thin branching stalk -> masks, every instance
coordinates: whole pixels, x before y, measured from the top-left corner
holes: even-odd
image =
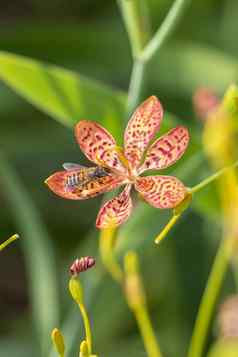
[[[182,212],[180,213],[175,215],[175,213],[168,222],[163,229],[158,235],[155,239],[155,243],[157,244],[161,243],[161,241],[165,238],[172,228],[175,225],[182,214]]]
[[[175,29],[179,21],[182,17],[185,11],[191,0],[175,0],[174,4],[169,11],[163,22],[153,37],[140,54],[139,59],[144,62],[148,62],[160,49],[167,39]]]
[[[143,288],[142,284],[141,279],[138,272],[136,272],[136,280],[132,279],[129,283],[129,289],[132,294],[132,300],[136,300],[136,303],[130,301],[131,297],[129,293],[129,298],[128,305],[133,313],[137,322],[148,357],[161,357],[160,348],[155,335],[149,315],[147,307],[145,302]],[[105,267],[111,275],[114,280],[121,285],[123,290],[128,277],[121,268],[119,264],[116,259],[114,252],[114,243],[116,238],[116,234],[117,230],[114,228],[101,230],[100,241],[100,251],[101,257]],[[139,285],[139,290],[136,286],[135,281],[137,281]],[[127,288],[125,292],[128,298]],[[136,293],[133,289],[131,292],[131,287],[135,289]],[[135,298],[134,294],[138,295]]]
[[[162,355],[152,326],[147,308],[143,305],[142,305],[133,311],[139,328],[148,357],[162,357]]]
[[[113,228],[112,229],[108,228],[109,229],[102,229],[100,235],[99,242],[99,246],[101,258],[104,265],[115,281],[116,281],[120,284],[122,282],[123,278],[123,272],[119,264],[116,259],[114,252],[114,247],[115,241],[117,234],[117,230]]]
[[[188,353],[188,357],[201,357],[203,352],[208,333],[208,331],[219,292],[230,262],[233,252],[234,244],[235,240],[233,236],[222,240],[213,264],[200,305],[198,313],[196,320],[194,329]]]
[[[128,113],[131,114],[139,102],[142,88],[142,84],[144,79],[145,71],[145,63],[140,61],[141,60],[135,60],[134,64],[133,65],[131,77],[129,86],[128,97],[128,103],[127,105]]]
[[[128,100],[127,111],[129,115],[135,108],[140,100],[140,96],[144,77],[146,63],[139,60],[140,55],[150,36],[150,20],[148,15],[148,11],[146,2],[141,0],[118,0],[119,7],[121,11],[130,42],[133,59],[134,59],[128,93]]]
[[[127,300],[128,305],[133,313],[135,317],[148,357],[162,357],[162,355],[160,347],[153,329],[148,310],[145,291],[139,267],[139,262],[138,257],[136,253],[131,251],[125,255],[124,262],[125,279],[124,284],[124,289]]]
[[[131,113],[139,102],[143,83],[146,65],[152,58],[157,51],[158,51],[175,28],[183,14],[187,6],[191,0],[176,0],[174,3],[165,19],[151,40],[149,42],[149,31],[150,23],[145,1],[142,3],[141,0],[118,0],[122,15],[128,34],[134,60],[130,82],[128,96],[128,113]],[[143,3],[144,8],[142,7]]]
[[[135,59],[138,57],[147,41],[149,36],[149,20],[146,2],[142,0],[118,0],[118,4],[121,11],[122,16],[128,35],[132,51],[133,58]]]
[[[215,173],[202,181],[201,182],[190,189],[190,191],[193,195],[196,191],[197,192],[202,189],[206,186],[212,182],[216,180],[221,176],[227,172],[227,171],[235,168],[238,167],[238,161],[235,162],[235,163],[220,170]]]
[[[84,304],[80,303],[78,305],[83,319],[85,330],[87,345],[88,345],[89,355],[91,355],[92,351],[92,334],[91,330],[90,323],[87,312],[84,306]]]
[[[211,183],[238,166],[238,161],[231,165],[223,168],[210,176],[203,180],[198,184],[189,189],[189,193],[192,199],[192,195],[196,193],[204,188]],[[188,201],[188,206],[183,209],[180,212],[178,209],[177,213],[174,213],[170,220],[168,222],[163,229],[158,235],[155,239],[155,243],[158,244],[166,237],[172,228],[177,222],[180,217],[184,211],[189,206],[189,202]]]

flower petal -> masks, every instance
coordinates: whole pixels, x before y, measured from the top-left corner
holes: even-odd
[[[86,156],[90,160],[94,162],[98,165],[107,166],[105,167],[113,168],[121,172],[125,172],[126,170],[120,161],[118,154],[116,150],[116,143],[114,139],[110,133],[105,129],[95,122],[90,121],[82,120],[75,127],[75,133],[76,139],[82,151]]]
[[[125,222],[128,218],[133,208],[131,199],[130,194],[131,185],[127,185],[123,191],[119,195],[112,199],[106,202],[101,208],[98,214],[96,222],[96,227],[100,229],[107,228],[115,227]]]
[[[187,128],[182,126],[180,126],[171,130],[166,134],[154,142],[148,150],[143,164],[139,170],[139,174],[146,170],[155,169],[162,169],[166,168],[174,163],[182,156],[186,149],[189,142],[189,134]]]
[[[103,193],[110,191],[123,184],[124,178],[114,175],[103,176],[103,177],[91,179],[80,184],[76,183],[77,177],[81,172],[81,170],[71,170],[69,171],[63,171],[57,172],[50,176],[45,182],[52,191],[56,194],[64,198],[68,199],[77,200],[81,200],[91,198]]]
[[[163,115],[163,110],[161,105],[159,101],[155,96],[151,96],[144,102],[139,106],[132,116],[127,126],[124,137],[125,153],[126,158],[130,161],[132,167],[136,168],[139,164],[142,158],[144,151],[148,145],[150,141],[154,136],[159,129],[160,125]]]
[[[138,177],[137,182],[136,180],[135,186],[136,190],[141,194],[144,199],[154,207],[163,209],[166,208],[173,208],[177,206],[185,197],[187,190],[183,183],[175,177],[169,176],[148,176],[144,177]]]

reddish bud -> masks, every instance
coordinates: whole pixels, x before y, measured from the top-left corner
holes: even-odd
[[[220,102],[219,99],[212,90],[211,90],[207,88],[200,87],[202,88],[198,88],[193,97],[193,104],[195,112],[199,119],[204,120],[206,120],[207,116],[213,111],[217,109]]]
[[[89,269],[95,265],[95,259],[92,257],[88,256],[77,259],[73,262],[73,263],[70,268],[70,272],[73,276],[77,276],[80,273],[85,271]]]

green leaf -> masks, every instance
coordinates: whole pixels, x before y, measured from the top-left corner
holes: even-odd
[[[26,270],[30,283],[29,287],[35,326],[40,341],[42,356],[44,356],[48,348],[50,332],[58,323],[59,317],[59,303],[56,262],[51,240],[45,227],[33,202],[18,177],[14,170],[2,154],[0,154],[0,181],[4,189],[3,191],[8,201],[14,218],[19,230],[21,238],[21,242],[26,263]]]
[[[13,89],[31,103],[49,115],[66,125],[71,126],[82,118],[91,120],[104,121],[113,133],[119,126],[124,113],[125,96],[122,92],[112,90],[111,88],[73,72],[55,66],[51,66],[38,61],[5,52],[0,52],[0,78]]]

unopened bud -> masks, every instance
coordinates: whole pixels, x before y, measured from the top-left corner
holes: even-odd
[[[84,272],[89,269],[95,265],[95,259],[92,257],[88,256],[77,259],[76,259],[72,264],[70,268],[70,272],[72,275],[72,276],[76,277],[79,273]]]
[[[89,350],[87,342],[84,340],[80,345],[80,357],[89,357]]]
[[[69,290],[73,299],[77,302],[75,303],[82,304],[83,302],[83,291],[80,283],[78,279],[73,277],[72,277],[69,282]]]
[[[214,93],[213,91],[207,88],[198,88],[193,97],[193,101],[194,109],[198,118],[202,120],[206,120],[210,113],[217,109],[220,103],[220,102],[218,98]]]
[[[56,328],[52,330],[51,337],[56,350],[59,355],[60,356],[64,356],[65,349],[64,338],[59,329]]]

